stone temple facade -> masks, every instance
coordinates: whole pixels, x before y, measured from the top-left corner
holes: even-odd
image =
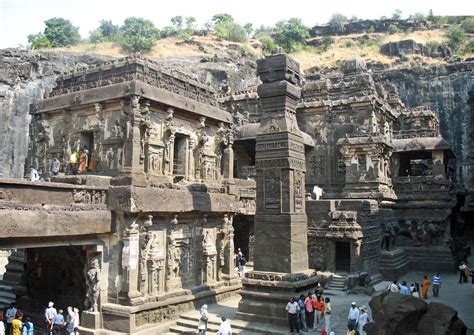
[[[454,158],[449,144],[440,136],[438,116],[427,108],[407,109],[401,102],[393,85],[375,81],[359,59],[346,62],[342,73],[308,76],[303,85],[298,63],[282,53],[259,61],[258,70],[262,85],[240,92],[220,95],[193,78],[137,55],[61,75],[55,88],[31,109],[30,144],[26,165],[47,171],[53,156],[63,162],[61,173],[45,182],[0,179],[0,228],[10,233],[0,237],[0,248],[25,248],[15,276],[12,266],[5,274],[24,308],[42,313],[42,304],[52,299],[60,306],[73,304],[82,310],[83,333],[157,331],[163,322],[179,317],[180,312],[242,292],[238,316],[243,319],[258,318],[258,310],[271,290],[270,318],[260,320],[280,324],[285,317],[276,312],[288,295],[323,285],[330,273],[339,272],[374,283],[383,278],[394,279],[413,267],[426,270],[452,270],[455,262],[452,252],[462,250],[462,243],[457,239]],[[64,175],[69,154],[86,146],[91,156],[90,172],[79,175]],[[234,271],[234,254],[239,246],[255,268],[240,282]]]

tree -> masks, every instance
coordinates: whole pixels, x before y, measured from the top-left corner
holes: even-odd
[[[69,20],[62,18],[51,18],[44,22],[46,26],[44,31],[44,35],[50,42],[52,47],[62,47],[69,46],[77,44],[80,40],[80,36],[78,27],[73,26]]]
[[[345,28],[345,24],[347,21],[347,17],[339,13],[334,13],[331,17],[328,23],[330,29],[333,34],[338,34],[344,32]]]
[[[221,14],[216,14],[213,16],[211,20],[217,25],[217,24],[227,22],[233,22],[234,20],[231,14],[223,13]]]
[[[292,52],[297,50],[302,46],[306,44],[306,39],[309,35],[309,29],[302,23],[301,19],[297,18],[292,18],[286,21],[284,20],[276,23],[274,32],[273,37],[276,43],[280,46],[287,52]]]
[[[129,52],[145,52],[150,50],[155,46],[156,42],[159,37],[159,30],[154,26],[153,22],[142,18],[134,17],[129,17],[124,21],[124,25],[120,28],[121,32],[120,44],[123,49]]]
[[[264,54],[268,55],[272,54],[276,51],[278,46],[277,45],[274,40],[268,33],[264,32],[258,35],[254,36],[261,42]]]
[[[252,23],[246,23],[243,27],[248,36],[250,37],[250,35],[251,35],[253,31],[253,27]]]
[[[185,18],[186,27],[186,31],[188,34],[192,34],[195,32],[196,28],[196,18],[192,17],[193,16],[189,16]]]
[[[395,20],[399,20],[401,19],[402,11],[400,9],[396,9],[392,14],[392,19]]]
[[[236,42],[243,42],[247,41],[247,34],[245,30],[242,26],[235,22],[231,21],[225,21],[215,25],[214,29],[217,37],[226,40]]]
[[[183,25],[183,17],[181,16],[176,16],[170,19],[172,24],[176,29],[177,30],[181,30]]]
[[[98,30],[99,29],[101,33],[104,38],[105,39],[109,41],[113,41],[117,36],[119,32],[119,28],[118,25],[114,25],[111,20],[101,20],[100,23]]]
[[[448,29],[446,33],[446,37],[448,38],[448,44],[453,50],[457,50],[465,40],[466,36],[464,29],[458,26],[453,26]]]
[[[90,32],[89,37],[89,41],[94,44],[97,44],[102,42],[105,40],[99,27],[96,29]]]
[[[474,17],[466,17],[461,23],[460,27],[466,31],[464,32],[470,33],[468,34],[473,34],[474,32]]]
[[[50,42],[44,34],[40,32],[40,33],[28,35],[28,44],[29,42],[31,48],[34,49],[51,48],[52,46]]]

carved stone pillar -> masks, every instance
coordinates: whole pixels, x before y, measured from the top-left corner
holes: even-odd
[[[223,178],[228,180],[232,180],[234,172],[233,173],[234,163],[234,154],[233,149],[231,144],[230,144],[224,149],[223,154],[222,165],[223,177]]]
[[[301,96],[299,64],[285,54],[278,54],[258,61],[257,68],[262,83],[258,88],[258,94],[261,100],[262,115],[256,141],[257,201],[255,220],[255,240],[254,271],[248,272],[242,281],[243,287],[241,293],[242,299],[239,304],[237,318],[248,321],[259,320],[281,325],[287,325],[287,314],[283,307],[290,296],[296,296],[314,289],[319,279],[315,271],[308,268],[307,231],[307,220],[304,197],[305,153],[303,135],[298,126],[296,118],[296,106]],[[264,294],[265,304],[260,303]]]
[[[122,239],[123,243],[122,254],[122,270],[123,274],[122,285],[120,296],[123,304],[130,304],[133,299],[141,296],[141,294],[138,290],[137,286],[138,282],[138,274],[139,270],[138,266],[139,258],[139,233],[137,219],[129,217],[127,226],[124,231]]]
[[[234,254],[234,229],[232,223],[233,219],[233,215],[224,214],[224,223],[223,225],[227,235],[225,240],[227,241],[225,245],[224,252],[225,262],[224,266],[223,273],[231,277],[235,277],[234,266],[234,258],[233,260]]]
[[[195,165],[194,152],[195,142],[193,139],[189,139],[187,153],[187,172],[186,176],[190,179],[194,179],[195,175]]]

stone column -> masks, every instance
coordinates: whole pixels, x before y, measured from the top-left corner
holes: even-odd
[[[296,120],[296,107],[301,95],[299,64],[285,54],[278,54],[258,61],[257,70],[262,83],[258,88],[258,94],[261,100],[262,115],[256,141],[257,205],[255,219],[255,238],[254,271],[247,274],[243,282],[242,297],[237,315],[239,319],[283,325],[287,325],[287,316],[284,307],[289,298],[301,294],[306,294],[316,286],[318,279],[316,272],[308,268],[307,235],[307,218],[305,210],[305,154],[303,137]]]
[[[223,167],[223,178],[227,180],[232,180],[234,171],[233,173],[234,156],[233,149],[231,144],[230,144],[224,149],[223,153],[223,157],[222,161]]]
[[[123,274],[122,285],[122,289],[120,295],[121,303],[128,305],[136,298],[140,297],[141,293],[138,291],[139,253],[139,226],[137,222],[139,220],[132,218],[127,218],[128,224],[124,231],[122,239],[123,243],[122,256],[122,270]]]

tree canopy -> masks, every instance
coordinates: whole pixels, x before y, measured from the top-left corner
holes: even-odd
[[[301,19],[297,18],[290,18],[292,19],[277,22],[274,30],[273,37],[276,43],[280,46],[287,52],[292,52],[297,50],[301,47],[306,44],[306,39],[309,35],[309,29],[302,23]]]
[[[71,46],[79,43],[80,39],[79,29],[72,24],[69,20],[62,18],[51,18],[44,22],[46,26],[43,33],[50,43],[52,47],[60,47]]]
[[[159,31],[154,25],[151,21],[141,18],[133,17],[129,17],[124,21],[124,25],[120,29],[121,35],[120,40],[120,44],[122,48],[126,51],[131,52],[143,52],[150,51],[155,45],[159,37]]]

